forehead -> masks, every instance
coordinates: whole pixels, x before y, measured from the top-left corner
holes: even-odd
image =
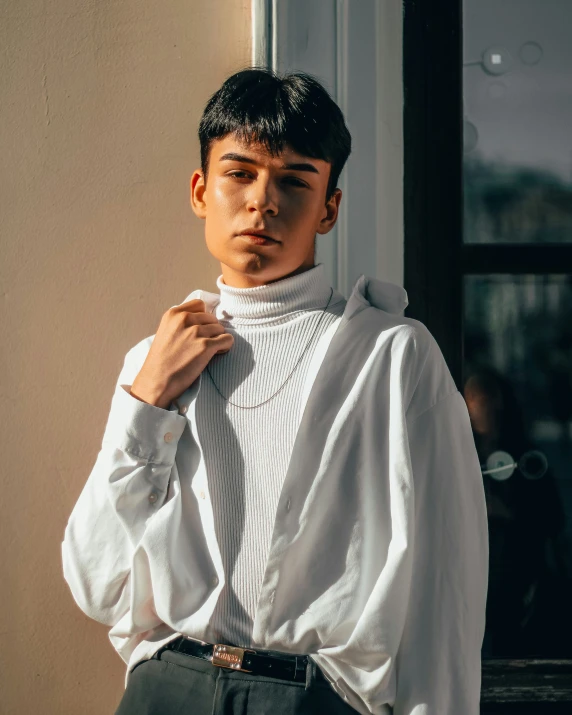
[[[210,157],[213,162],[227,161],[226,155],[231,154],[245,157],[260,165],[281,167],[285,164],[311,164],[320,174],[329,171],[330,163],[323,160],[305,155],[295,151],[289,144],[284,144],[282,151],[274,157],[264,145],[256,142],[243,142],[232,133],[214,141],[211,146]]]

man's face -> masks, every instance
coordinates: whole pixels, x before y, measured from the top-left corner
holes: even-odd
[[[196,215],[205,219],[205,233],[207,248],[220,262],[224,283],[234,287],[252,287],[273,282],[304,271],[314,266],[314,244],[316,233],[324,234],[330,231],[336,222],[342,192],[338,188],[326,205],[326,192],[331,166],[329,162],[300,155],[287,146],[279,157],[272,157],[262,145],[254,144],[248,147],[231,133],[211,144],[207,187],[201,169],[196,170],[191,177],[191,205]],[[261,244],[240,233],[249,230],[259,230],[274,240]]]

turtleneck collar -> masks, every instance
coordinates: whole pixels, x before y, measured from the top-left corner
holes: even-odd
[[[325,308],[331,293],[331,286],[325,274],[325,267],[323,263],[319,263],[313,267],[301,273],[265,285],[247,288],[239,288],[225,285],[221,274],[217,280],[217,286],[220,292],[220,300],[216,308],[215,314],[219,320],[237,320],[264,319],[278,317],[293,311],[308,309]],[[337,293],[334,289],[330,303],[331,307],[336,301]]]

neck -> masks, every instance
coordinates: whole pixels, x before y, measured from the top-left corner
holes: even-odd
[[[240,273],[236,271],[232,271],[225,265],[221,263],[221,279],[224,284],[231,287],[240,288],[249,288],[258,287],[275,283],[315,268],[313,261],[304,263],[296,269],[290,273],[271,280],[264,280],[248,274]]]

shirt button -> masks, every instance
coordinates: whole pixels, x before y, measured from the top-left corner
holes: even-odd
[[[286,503],[286,511],[289,511],[291,507],[291,500],[289,497]]]
[[[219,580],[217,576],[213,577],[212,582],[213,586],[217,586],[219,582]]]
[[[179,413],[182,414],[186,414],[188,408],[186,405],[182,405],[179,410]]]
[[[199,495],[201,499],[205,499],[206,496],[204,490],[201,490],[199,494]]]
[[[172,441],[173,438],[173,434],[171,432],[167,432],[164,436],[164,441],[168,443]]]
[[[151,503],[155,503],[157,500],[157,493],[155,492],[151,492],[148,498],[149,502]]]

